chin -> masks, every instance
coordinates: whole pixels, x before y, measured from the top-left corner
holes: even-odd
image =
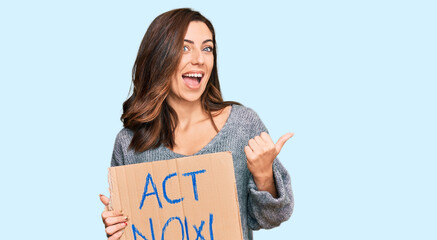
[[[180,99],[186,102],[190,102],[192,103],[196,102],[200,102],[201,98],[201,95],[197,94],[185,94],[181,96],[180,95]]]
[[[181,81],[176,84],[171,88],[170,95],[174,100],[178,102],[182,102],[191,103],[200,102],[202,96],[206,88],[206,82],[196,87],[196,89],[191,88],[185,84],[185,83],[181,78]]]

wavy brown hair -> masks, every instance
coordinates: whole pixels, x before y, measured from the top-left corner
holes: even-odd
[[[213,111],[217,114],[227,106],[240,103],[229,101],[223,101],[219,81],[217,67],[217,47],[214,29],[210,21],[198,12],[187,8],[182,8],[165,12],[154,19],[143,37],[132,72],[133,93],[123,104],[123,113],[121,117],[124,127],[132,130],[134,134],[129,147],[139,152],[158,147],[162,144],[171,149],[175,146],[174,132],[178,122],[177,114],[171,106],[167,103],[166,99],[170,91],[171,78],[178,66],[182,53],[184,37],[191,21],[200,21],[206,24],[212,34],[213,46],[214,65],[205,90],[201,97],[201,103],[204,110],[209,116],[212,124],[216,131],[219,131],[213,120]]]

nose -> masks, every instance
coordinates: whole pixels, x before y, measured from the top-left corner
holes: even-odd
[[[192,64],[195,65],[197,64],[202,65],[204,64],[204,57],[201,51],[197,50],[195,51],[193,51],[192,60]]]

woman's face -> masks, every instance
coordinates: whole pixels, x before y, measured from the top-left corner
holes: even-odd
[[[191,102],[200,101],[200,98],[205,89],[210,76],[214,64],[213,47],[212,34],[205,23],[198,21],[192,21],[189,24],[184,40],[183,51],[180,63],[176,71],[171,80],[171,89],[168,97],[170,101],[184,101]]]

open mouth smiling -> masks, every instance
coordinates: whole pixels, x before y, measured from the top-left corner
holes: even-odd
[[[200,82],[201,82],[204,76],[204,74],[199,72],[190,72],[188,73],[184,73],[182,76],[183,79],[186,85],[191,88],[197,88],[200,86]]]

